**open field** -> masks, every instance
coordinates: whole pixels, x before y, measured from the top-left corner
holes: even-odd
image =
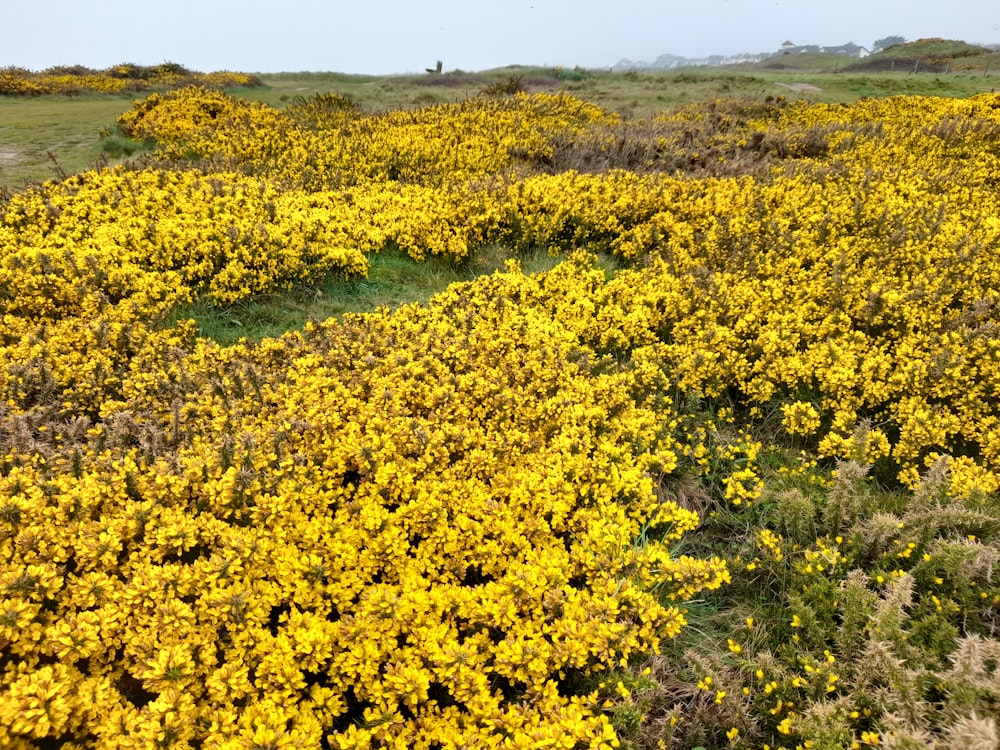
[[[98,162],[102,151],[100,131],[112,125],[116,117],[131,106],[132,96],[93,95],[81,97],[47,96],[35,98],[4,98],[0,103],[0,185],[15,189],[26,181],[43,181],[54,177],[53,163],[47,154],[51,152],[68,173],[81,171]]]
[[[177,750],[530,747],[650,750],[997,749],[1000,739],[1000,189],[1000,94],[976,92],[989,76],[854,75],[802,69],[611,74],[524,68],[400,80],[315,74],[272,77],[239,95],[189,88],[132,102],[97,98],[2,100],[5,128],[34,112],[36,126],[3,131],[40,145],[55,141],[43,120],[61,110],[66,145],[91,126],[66,115],[78,104],[120,150],[143,143],[142,163],[86,172],[0,195],[0,748],[173,748]]]

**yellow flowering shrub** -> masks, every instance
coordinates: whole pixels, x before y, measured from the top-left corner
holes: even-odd
[[[151,293],[143,288],[151,282],[174,286],[172,302],[201,293],[222,304],[337,272],[349,276],[364,275],[368,264],[359,249],[338,244],[343,238],[327,229],[330,211],[302,194],[286,194],[266,181],[221,173],[113,170],[82,173],[43,192],[27,192],[14,197],[5,209],[6,223],[0,254],[6,274],[0,281],[17,296],[7,305],[8,312],[56,317],[75,313],[76,297],[96,287],[113,301]]]
[[[725,562],[679,554],[675,547],[699,520],[672,500],[681,474],[694,474],[720,506],[761,506],[760,435],[831,458],[863,458],[910,487],[930,465],[947,467],[946,492],[971,503],[1000,484],[1000,424],[995,416],[1000,355],[994,320],[1000,283],[997,172],[1000,98],[887,100],[844,107],[805,104],[733,110],[685,108],[657,126],[697,140],[661,143],[666,161],[596,172],[555,169],[556,149],[577,138],[599,144],[619,118],[567,96],[520,95],[379,115],[272,109],[194,86],[140,101],[119,122],[131,136],[158,142],[154,166],[89,172],[2,199],[0,229],[0,744],[59,743],[98,747],[249,747],[614,746],[618,739],[590,679],[657,649],[684,626],[682,602],[730,580]],[[425,304],[317,323],[277,339],[222,347],[193,335],[193,323],[168,324],[179,305],[200,299],[222,307],[333,274],[364,276],[370,254],[389,249],[462,261],[493,242],[521,251],[539,246],[572,257],[551,271],[528,277],[517,268],[449,288]],[[763,528],[749,567],[782,563],[806,577],[843,562],[824,547],[788,550],[785,538]],[[691,157],[701,138],[707,153],[769,158],[743,177]],[[621,267],[612,274],[590,263],[593,252],[612,254]],[[792,635],[808,638],[804,609]]]
[[[183,141],[189,149],[196,147],[191,143],[196,136],[209,137],[224,134],[227,129],[237,130],[251,123],[261,126],[274,126],[285,121],[277,112],[263,104],[249,102],[203,86],[192,85],[160,94],[155,92],[144,99],[134,102],[132,110],[121,115],[117,122],[124,133],[135,140],[156,140],[164,146]]]
[[[8,446],[0,481],[6,572],[0,580],[6,653],[16,657],[0,691],[0,723],[10,738],[67,738],[96,747],[145,746],[166,737],[175,746],[294,741],[308,747],[500,743],[514,747],[556,741],[611,748],[616,733],[579,686],[588,675],[655,649],[684,625],[678,601],[728,580],[724,564],[671,554],[670,546],[697,524],[697,516],[659,497],[652,473],[677,466],[666,395],[634,380],[643,371],[603,359],[581,336],[591,326],[579,296],[595,291],[596,272],[570,263],[542,278],[511,271],[452,288],[425,306],[328,322],[280,339],[222,349],[204,341],[155,339],[131,352],[86,430],[37,436],[33,455],[29,445]],[[25,400],[10,399],[5,418],[31,413]],[[49,313],[75,319],[71,300]]]
[[[12,96],[36,96],[44,94],[51,93],[50,88],[42,83],[32,80],[20,74],[20,71],[12,71],[9,69],[5,69],[0,72],[0,94]]]
[[[303,117],[299,106],[287,113],[200,87],[193,86],[136,102],[132,111],[121,116],[117,122],[131,137],[157,141],[162,147],[161,156],[174,157],[193,154],[224,165],[228,169],[269,176],[311,191],[369,183],[400,182],[448,188],[472,181],[482,183],[512,172],[517,164],[545,154],[553,137],[571,137],[591,126],[617,119],[596,106],[565,95],[523,94],[504,99],[482,98],[410,111],[394,111],[378,115],[339,117],[326,121],[325,129]]]
[[[81,66],[62,66],[37,72],[19,68],[6,68],[0,71],[0,95],[79,94],[83,92],[98,93],[113,93],[145,91],[156,88],[172,88],[184,85],[196,85],[223,88],[260,86],[260,80],[255,76],[244,73],[224,71],[201,73],[190,71],[175,63],[164,63],[156,66],[141,66],[130,64],[122,64],[103,70],[94,70]]]

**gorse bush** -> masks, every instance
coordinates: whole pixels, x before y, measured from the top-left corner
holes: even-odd
[[[492,83],[484,88],[481,92],[482,96],[490,97],[499,96],[509,96],[527,91],[522,75],[513,75],[505,79]]]
[[[304,97],[298,96],[292,99],[288,107],[284,110],[284,114],[303,126],[316,129],[331,130],[360,115],[360,105],[349,96],[333,93],[325,93]]]
[[[521,743],[568,737],[597,747],[615,736],[606,719],[590,711],[594,698],[573,693],[575,679],[650,649],[684,624],[677,608],[666,603],[726,580],[722,563],[671,557],[669,545],[698,522],[694,515],[656,497],[649,471],[672,470],[674,441],[628,368],[600,367],[584,341],[556,323],[581,280],[565,270],[542,284],[514,272],[452,293],[430,307],[330,324],[268,344],[263,360],[247,348],[165,348],[162,340],[133,359],[120,404],[72,448],[77,460],[49,469],[10,459],[4,473],[8,538],[25,551],[3,582],[11,603],[7,651],[14,657],[2,710],[12,736],[69,736],[104,746],[150,742],[165,732],[179,743],[195,740],[217,743],[285,737],[308,746],[389,743],[414,746],[508,736]],[[513,301],[463,315],[466,294]],[[643,528],[648,542],[634,545]]]
[[[336,94],[295,101],[283,112],[193,85],[138,101],[118,122],[126,136],[155,145],[148,166],[88,172],[5,197],[0,212],[0,738],[6,747],[267,747],[719,747],[950,746],[995,737],[999,450],[996,411],[1000,346],[993,320],[1000,283],[997,171],[1000,98],[869,100],[850,107],[726,101],[685,107],[652,123],[632,123],[565,95],[502,94],[412,111],[367,115]],[[278,338],[223,346],[196,336],[194,321],[172,322],[183,305],[228,306],[338,276],[363,279],[371,255],[385,251],[460,264],[497,245],[514,255],[541,247],[566,259],[550,271],[527,276],[514,261],[502,272],[450,287],[424,304],[312,323]]]
[[[660,721],[674,719],[667,746],[682,747],[708,737],[720,741],[733,731],[751,746],[833,748],[873,746],[904,747],[957,747],[962,741],[989,748],[996,743],[996,630],[1000,601],[997,531],[1000,512],[995,496],[961,499],[949,496],[948,460],[934,464],[913,493],[887,492],[871,481],[864,466],[851,459],[838,466],[833,476],[811,461],[785,456],[775,475],[765,475],[765,488],[752,523],[748,509],[719,510],[690,540],[697,549],[724,534],[731,549],[726,554],[733,582],[713,598],[722,613],[714,623],[719,632],[715,645],[704,640],[689,651],[659,658],[658,670],[672,669],[697,679],[702,693],[719,699],[719,709],[696,725],[686,723],[686,705],[697,703],[693,696],[659,710]]]
[[[250,87],[263,85],[257,77],[243,73],[220,71],[208,73],[190,71],[180,64],[167,62],[154,66],[142,66],[130,63],[124,63],[102,70],[94,70],[81,65],[52,67],[40,72],[11,67],[0,69],[0,95],[16,96],[23,95],[138,92],[156,89],[166,89],[189,85],[198,85],[222,88]]]

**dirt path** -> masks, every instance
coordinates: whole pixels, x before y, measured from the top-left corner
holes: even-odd
[[[806,83],[788,83],[778,82],[775,84],[796,92],[820,92],[822,89],[814,85]]]
[[[11,149],[0,147],[0,161],[11,161],[16,159],[21,155],[18,151]]]

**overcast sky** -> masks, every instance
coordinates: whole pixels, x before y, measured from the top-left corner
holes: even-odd
[[[131,0],[0,0],[0,66],[18,66],[36,70],[69,63],[101,68],[124,62],[148,65],[171,61],[199,71],[234,70],[253,72],[324,71],[377,74],[418,72],[442,59],[445,69],[475,71],[512,64],[608,67],[624,58],[649,61],[665,53],[691,57],[777,50],[786,39],[799,44],[837,45],[852,42],[865,46],[882,37],[896,34],[911,40],[934,36],[980,43],[1000,43],[1000,2],[996,0],[836,0],[820,3],[810,0],[552,0],[371,0]]]

